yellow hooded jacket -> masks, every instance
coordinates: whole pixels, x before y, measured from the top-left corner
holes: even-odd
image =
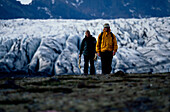
[[[99,53],[99,52],[112,51],[117,52],[118,47],[116,37],[113,33],[113,40],[110,32],[111,31],[107,32],[104,30],[103,31],[103,32],[101,44],[101,51],[100,48],[100,44],[99,46],[100,42],[100,38],[101,34],[99,34],[96,46],[96,52]]]

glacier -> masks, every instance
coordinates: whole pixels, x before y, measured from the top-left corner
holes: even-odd
[[[43,75],[50,75],[73,74],[79,74],[83,73],[83,58],[82,56],[81,69],[79,69],[78,64],[78,58],[80,46],[81,42],[85,35],[85,31],[88,29],[97,40],[99,34],[102,32],[104,23],[109,23],[112,31],[116,36],[118,43],[118,51],[113,58],[112,67],[113,68],[112,73],[121,70],[127,73],[155,73],[170,72],[170,17],[165,17],[163,18],[154,18],[132,19],[120,19],[104,20],[100,19],[92,20],[53,19],[43,20],[19,19],[0,20],[0,73],[9,73],[22,72],[30,74],[35,74],[39,73]],[[96,74],[101,74],[101,62],[99,56],[95,64],[96,70]]]

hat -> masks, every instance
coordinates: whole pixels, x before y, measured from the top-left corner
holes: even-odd
[[[104,27],[110,27],[110,26],[107,22],[106,24],[105,22]]]
[[[88,31],[87,29],[86,32],[90,33],[89,29]]]

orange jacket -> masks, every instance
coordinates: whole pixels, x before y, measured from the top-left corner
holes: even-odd
[[[100,44],[99,46],[101,33],[99,34],[96,46],[96,52],[99,52],[97,53],[107,51],[112,51],[117,52],[118,47],[116,37],[113,33],[113,40],[110,32],[111,31],[107,32],[104,30],[103,31],[103,32],[101,44],[101,51],[100,48]]]

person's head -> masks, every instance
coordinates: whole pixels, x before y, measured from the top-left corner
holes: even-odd
[[[110,30],[110,25],[107,23],[105,23],[104,26],[104,30],[107,32],[111,31]]]
[[[90,37],[90,31],[88,29],[85,33],[86,37]]]

